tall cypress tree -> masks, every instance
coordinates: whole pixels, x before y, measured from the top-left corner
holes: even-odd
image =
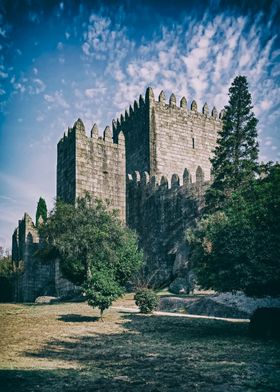
[[[47,219],[47,208],[45,200],[41,197],[40,198],[37,205],[36,216],[36,227],[37,225],[38,227],[39,221],[40,216],[45,223]]]
[[[252,111],[252,102],[251,95],[248,89],[248,84],[245,76],[237,76],[234,80],[229,90],[229,104],[225,107],[225,111],[223,119],[223,127],[218,136],[217,145],[214,151],[214,156],[211,160],[213,177],[213,182],[206,194],[206,210],[210,212],[221,208],[226,199],[238,188],[252,179],[258,171],[258,153],[257,132],[256,126],[258,121]]]

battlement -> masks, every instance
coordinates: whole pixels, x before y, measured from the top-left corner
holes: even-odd
[[[215,107],[210,111],[206,102],[199,113],[197,102],[193,100],[189,106],[185,97],[181,98],[178,107],[175,95],[171,94],[167,104],[163,90],[159,95],[158,100],[155,99],[153,90],[149,87],[146,91],[145,98],[140,95],[139,100],[115,121],[113,121],[113,140],[117,142],[119,133],[123,132],[126,142],[126,172],[131,173],[136,170],[142,172],[147,172],[151,175],[163,175],[171,178],[173,173],[183,172],[184,168],[188,167],[191,174],[194,178],[198,163],[204,172],[206,180],[210,180],[211,170],[210,158],[216,145],[217,134],[222,128],[223,109],[219,114]]]
[[[80,117],[74,124],[72,128],[68,127],[67,133],[64,132],[64,136],[60,140],[58,144],[60,146],[67,142],[73,138],[86,137],[93,142],[96,140],[100,143],[107,144],[115,144],[115,147],[124,146],[125,141],[124,136],[122,132],[120,132],[118,139],[115,143],[113,140],[113,133],[110,126],[106,126],[103,132],[102,136],[100,136],[98,127],[95,122],[90,132],[90,137],[87,136],[85,127]]]
[[[148,172],[139,173],[139,171],[135,171],[132,173],[127,175],[127,183],[128,187],[141,188],[144,190],[150,190],[152,191],[174,189],[178,190],[179,187],[185,188],[189,188],[190,190],[195,187],[200,187],[210,182],[204,180],[204,173],[201,167],[198,166],[195,173],[195,181],[192,180],[192,176],[187,168],[185,168],[183,174],[179,175],[175,173],[169,178],[163,175],[161,176],[155,176],[157,175],[150,176]]]
[[[183,96],[180,100],[177,106],[177,100],[175,94],[171,93],[168,103],[166,101],[166,97],[164,91],[161,91],[158,97],[158,100],[155,99],[154,93],[152,88],[148,86],[145,96],[145,100],[140,94],[138,101],[134,101],[133,107],[130,105],[128,109],[125,110],[124,114],[121,114],[119,119],[113,121],[113,131],[119,129],[123,123],[131,118],[140,110],[151,105],[160,106],[165,109],[174,110],[184,111],[190,115],[196,114],[198,116],[202,116],[202,118],[210,118],[222,120],[224,115],[224,110],[221,110],[219,114],[218,111],[214,105],[210,112],[207,102],[205,102],[200,112],[198,111],[198,107],[197,102],[193,100],[188,109],[188,104],[187,99]]]

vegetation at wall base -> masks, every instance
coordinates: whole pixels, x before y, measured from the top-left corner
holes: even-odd
[[[233,192],[252,180],[258,172],[258,153],[257,130],[256,128],[258,120],[254,117],[251,95],[248,88],[247,80],[245,76],[237,76],[234,80],[229,90],[229,104],[225,107],[223,119],[223,128],[218,134],[217,145],[214,151],[214,155],[211,160],[213,181],[210,187],[206,193],[206,212],[212,212],[220,209]]]
[[[199,284],[202,288],[215,290],[220,292],[241,290],[250,296],[280,295],[280,164],[257,165],[258,154],[257,133],[256,129],[257,121],[252,111],[251,99],[246,78],[238,75],[233,82],[229,92],[229,105],[225,107],[224,125],[219,137],[212,161],[213,167],[213,181],[206,194],[206,207],[203,215],[195,228],[187,230],[187,240],[191,247],[191,258]]]
[[[250,184],[235,192],[222,210],[203,217],[194,230],[189,230],[187,234],[188,241],[192,247],[191,257],[199,283],[203,288],[212,289],[223,292],[228,291],[243,290],[248,296],[280,295],[280,165],[276,164],[270,168],[269,174],[264,178],[256,179]]]
[[[92,200],[88,194],[84,198],[78,199],[76,205],[68,204],[58,201],[49,216],[45,224],[40,226],[39,230],[43,245],[43,253],[46,248],[51,255],[55,253],[59,256],[61,269],[65,277],[75,284],[83,287],[89,303],[93,306],[99,308],[102,316],[105,309],[109,307],[113,301],[123,293],[124,288],[131,276],[139,270],[143,261],[143,255],[138,246],[138,240],[136,234],[125,226],[118,218],[116,211],[110,212],[107,207],[101,200]]]

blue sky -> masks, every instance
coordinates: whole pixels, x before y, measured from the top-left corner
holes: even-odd
[[[48,207],[52,206],[55,195],[56,167],[56,144],[63,133],[80,116],[89,130],[95,121],[101,131],[145,91],[147,86],[152,86],[157,95],[163,89],[167,96],[173,92],[179,100],[184,94],[189,102],[196,98],[200,110],[205,101],[221,110],[227,102],[228,89],[233,78],[240,73],[247,76],[253,100],[255,113],[259,121],[260,161],[279,160],[280,156],[279,124],[280,88],[280,5],[279,1],[161,1],[96,2],[92,1],[0,1],[0,246],[9,247],[12,231],[25,211],[34,216],[37,202],[40,196],[46,199]]]

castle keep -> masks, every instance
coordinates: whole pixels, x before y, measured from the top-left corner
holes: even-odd
[[[130,227],[138,231],[140,243],[144,250],[147,263],[146,273],[154,275],[154,283],[159,286],[169,283],[178,276],[186,276],[188,269],[188,251],[184,238],[184,232],[198,215],[203,204],[203,196],[210,180],[211,169],[210,158],[216,143],[217,133],[222,127],[222,111],[219,116],[215,108],[210,112],[206,103],[200,113],[194,100],[188,109],[187,100],[183,97],[177,106],[175,95],[171,95],[168,104],[162,91],[156,101],[152,88],[148,88],[144,99],[142,96],[112,124],[112,133],[108,126],[101,137],[95,124],[88,138],[82,120],[77,120],[73,127],[68,129],[68,133],[58,142],[57,159],[57,197],[71,203],[78,197],[88,192],[94,197],[106,200],[111,208],[119,209],[120,218]],[[34,264],[32,250],[21,254],[25,268],[20,288],[25,300],[33,300],[38,296],[46,293],[42,287],[35,289],[29,278],[24,277]],[[18,254],[18,249],[28,248],[28,235],[20,238],[14,233],[13,255]],[[57,266],[57,273],[49,273],[47,280],[52,284],[54,294],[58,293],[62,285]],[[34,274],[48,276],[39,267]],[[29,231],[35,239],[34,224]],[[33,277],[33,282],[43,277]]]

